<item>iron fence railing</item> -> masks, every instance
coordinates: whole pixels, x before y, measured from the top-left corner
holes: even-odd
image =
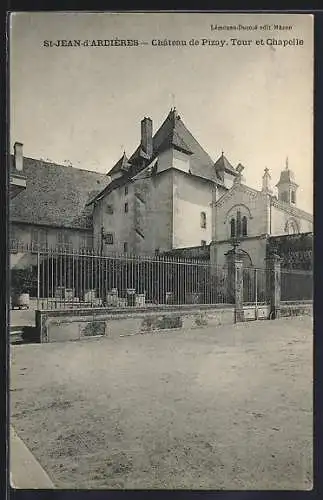
[[[234,295],[228,284],[228,272],[226,267],[215,267],[204,261],[157,255],[153,257],[129,255],[121,255],[101,256],[92,251],[71,251],[65,250],[59,251],[55,250],[36,251],[36,257],[37,264],[32,266],[33,270],[33,278],[31,286],[31,295],[38,298],[38,308],[45,309],[113,306],[120,307],[166,304],[232,304],[234,300]]]
[[[244,304],[264,304],[268,302],[269,294],[268,285],[269,287],[269,270],[261,268],[243,268],[243,300]]]
[[[20,250],[33,256],[28,262],[28,267],[32,272],[28,283],[24,280],[22,292],[28,290],[31,297],[37,297],[37,308],[42,309],[70,308],[75,309],[82,307],[134,307],[154,305],[215,304],[235,304],[235,273],[226,266],[213,266],[209,261],[165,255],[148,256],[127,254],[103,256],[93,250],[47,249],[24,245]],[[243,268],[243,304],[267,304],[270,296],[270,269]],[[304,300],[312,300],[313,273],[306,271],[292,271],[280,270],[281,301]],[[19,283],[20,276],[11,282]],[[11,269],[12,274],[17,270]]]

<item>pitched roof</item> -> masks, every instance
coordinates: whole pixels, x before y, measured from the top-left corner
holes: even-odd
[[[192,174],[209,180],[215,181],[221,184],[223,183],[221,178],[214,166],[214,162],[198,142],[187,128],[178,114],[175,109],[172,109],[161,126],[153,136],[153,155],[151,160],[155,158],[162,151],[171,147],[178,149],[190,155],[190,169]],[[138,159],[142,157],[140,144],[128,160],[133,166],[131,170],[131,176],[136,175],[146,165],[138,164]],[[107,174],[115,172],[116,165]],[[229,166],[229,162],[226,160]]]
[[[277,184],[276,183],[276,187],[280,185],[281,184],[287,183],[296,184],[295,179],[294,172],[287,168],[282,171],[281,170],[280,178]]]
[[[114,166],[109,172],[108,175],[110,175],[120,170],[125,171],[127,171],[131,165],[130,164],[127,157],[125,151],[122,156],[117,162]]]
[[[218,172],[225,171],[232,174],[232,175],[237,176],[239,175],[239,173],[230,163],[224,155],[223,151],[221,155],[215,163],[214,166],[215,168]],[[240,163],[239,166],[241,165],[242,168],[242,166]]]
[[[295,206],[280,200],[275,196],[270,196],[272,205],[291,215],[298,217],[304,218],[306,220],[310,222],[313,222],[313,215]]]
[[[92,227],[92,209],[86,206],[87,201],[106,186],[108,180],[104,174],[76,168],[24,157],[23,162],[23,173],[26,178],[26,190],[10,201],[10,220],[14,222],[20,222],[79,229],[88,229]],[[10,161],[10,171],[14,171],[12,155]]]

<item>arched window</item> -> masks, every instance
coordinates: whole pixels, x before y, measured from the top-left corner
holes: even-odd
[[[296,200],[295,191],[291,191],[291,201],[294,205],[296,202]]]
[[[297,221],[289,220],[286,225],[285,227],[285,231],[289,234],[298,234],[299,232],[298,226],[296,222]]]
[[[245,216],[243,216],[242,221],[242,236],[247,236],[247,217]]]
[[[236,227],[235,220],[233,217],[230,222],[230,226],[231,238],[234,238],[236,235]]]
[[[236,229],[237,237],[241,236],[241,213],[238,209],[237,214],[237,218]]]
[[[201,228],[206,228],[206,214],[205,212],[201,212],[200,221]]]

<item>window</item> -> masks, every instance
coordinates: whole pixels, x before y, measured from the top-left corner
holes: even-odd
[[[126,202],[124,206],[124,210],[126,214],[128,211],[128,203]]]
[[[205,212],[201,212],[200,219],[200,224],[201,228],[206,228],[206,214]]]
[[[241,236],[242,231],[240,230],[242,229],[241,226],[241,213],[238,209],[237,213],[236,226],[236,231],[237,237]]]
[[[242,236],[247,236],[247,217],[245,216],[243,216],[242,221]]]
[[[113,207],[113,205],[110,205],[110,204],[106,206],[106,213],[111,214],[115,213],[114,212]]]
[[[285,232],[287,232],[287,234],[297,234],[299,233],[298,224],[293,220],[288,220],[285,227]]]
[[[33,248],[38,249],[43,249],[47,248],[48,240],[48,231],[45,229],[33,228],[32,230],[31,239],[31,243]]]
[[[114,240],[113,235],[112,233],[105,233],[104,235],[104,239],[106,244],[113,244]]]
[[[124,194],[127,195],[128,193],[128,186],[125,186],[124,190]]]
[[[128,251],[128,243],[126,242],[125,241],[123,246],[124,248],[124,253],[127,253]]]
[[[91,249],[93,246],[93,236],[90,234],[84,234],[86,235],[82,235],[81,240],[81,248],[86,249]]]
[[[235,220],[233,217],[230,222],[230,228],[231,238],[234,238],[236,235],[235,224]]]
[[[65,249],[69,246],[70,242],[69,233],[63,230],[62,230],[57,233],[57,241],[59,248],[64,249]]]
[[[237,238],[247,236],[248,232],[248,220],[246,216],[241,217],[241,212],[238,210],[235,217],[232,217],[230,221],[230,234],[231,238]]]
[[[206,240],[201,240],[201,246],[206,246]]]
[[[291,201],[294,205],[296,201],[295,191],[292,191],[291,194]]]

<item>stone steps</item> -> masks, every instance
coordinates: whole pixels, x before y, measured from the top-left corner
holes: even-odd
[[[10,344],[17,344],[26,343],[39,342],[39,336],[36,327],[32,326],[10,326],[9,336]]]

